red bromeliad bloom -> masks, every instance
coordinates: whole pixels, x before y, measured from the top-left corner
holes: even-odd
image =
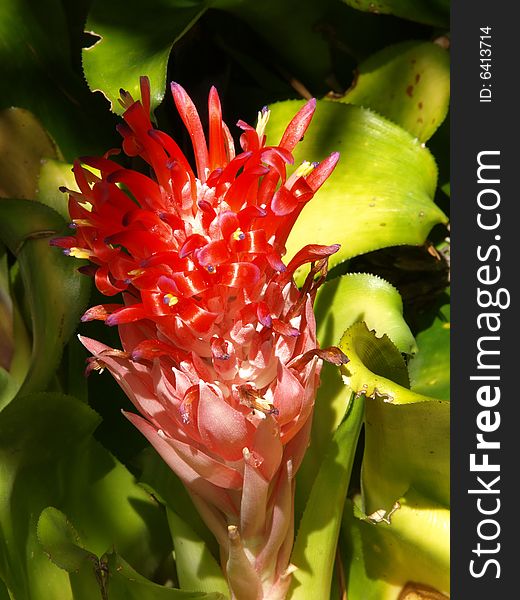
[[[294,478],[308,444],[312,415],[322,358],[338,362],[346,360],[338,350],[317,350],[313,304],[315,293],[325,274],[327,259],[339,246],[306,246],[285,265],[282,261],[286,240],[300,211],[333,170],[339,157],[336,152],[319,164],[305,163],[287,178],[285,167],[293,162],[291,152],[308,127],[317,103],[312,99],[293,118],[277,146],[265,146],[264,129],[270,115],[266,108],[261,111],[256,129],[240,121],[242,152],[235,156],[234,142],[222,118],[219,97],[213,87],[209,95],[209,145],[195,107],[181,86],[172,84],[173,99],[192,140],[196,165],[196,175],[173,138],[151,126],[149,80],[141,78],[141,102],[122,91],[125,124],[119,126],[126,155],[142,157],[153,171],[153,178],[110,161],[111,150],[102,158],[84,158],[73,166],[79,192],[70,191],[69,209],[77,235],[53,240],[71,255],[89,259],[97,288],[108,297],[123,292],[124,304],[97,305],[86,312],[82,320],[100,319],[118,327],[124,350],[114,350],[99,342],[81,338],[92,355],[88,370],[107,367],[141,414],[124,414],[146,437],[186,486],[199,512],[220,543],[222,564],[233,598],[241,600],[284,599],[290,580],[289,558],[293,542],[293,506]],[[301,291],[293,282],[294,269],[310,261],[314,265]]]

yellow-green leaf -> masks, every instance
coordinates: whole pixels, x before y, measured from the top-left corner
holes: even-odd
[[[340,151],[340,160],[334,172],[317,194],[303,209],[288,240],[287,255],[292,257],[303,245],[341,243],[341,249],[329,259],[331,267],[354,256],[389,246],[422,244],[435,224],[448,221],[446,217],[433,201],[437,177],[437,169],[432,155],[419,141],[403,129],[371,111],[360,107],[328,101],[318,101],[313,121],[303,140],[295,149],[295,163],[321,160],[334,151]],[[287,124],[303,103],[297,101],[287,101],[273,105],[268,131],[268,143],[278,143]]]
[[[446,117],[449,105],[450,89],[450,68],[448,51],[435,43],[408,41],[385,48],[359,64],[356,78],[353,85],[339,101],[369,108],[374,110],[402,127],[423,142],[429,139]]]
[[[346,383],[357,393],[366,397],[365,434],[365,449],[363,461],[363,491],[364,509],[368,514],[382,508],[389,510],[395,500],[403,496],[410,487],[439,504],[449,507],[449,453],[450,423],[449,402],[418,394],[409,389],[408,374],[402,356],[386,337],[378,339],[362,322],[352,326],[342,338],[340,346],[351,361],[342,367]]]

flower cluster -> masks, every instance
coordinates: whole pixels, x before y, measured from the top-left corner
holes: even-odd
[[[241,153],[236,154],[232,137],[222,118],[220,100],[214,87],[209,93],[209,144],[193,102],[179,84],[172,84],[173,99],[192,140],[196,168],[195,172],[174,139],[153,127],[150,118],[150,92],[147,79],[142,77],[140,102],[122,90],[124,124],[119,125],[125,154],[145,160],[153,176],[120,166],[111,156],[83,158],[73,166],[79,192],[69,190],[69,208],[75,235],[54,240],[69,255],[90,259],[91,266],[82,269],[94,276],[97,288],[107,297],[122,293],[123,303],[97,305],[86,312],[82,320],[99,319],[118,326],[123,350],[116,350],[92,339],[81,338],[92,355],[88,370],[107,368],[140,412],[124,414],[146,437],[186,486],[199,512],[220,543],[221,561],[234,599],[284,598],[290,581],[289,559],[293,541],[293,506],[294,478],[308,444],[312,415],[322,358],[339,364],[346,359],[337,349],[318,350],[312,301],[326,273],[327,259],[339,246],[307,245],[286,264],[282,260],[288,235],[298,215],[333,170],[339,157],[336,152],[318,164],[304,163],[287,177],[286,167],[293,162],[292,151],[310,123],[316,104],[312,99],[294,116],[277,146],[267,146],[264,131],[270,114],[266,107],[259,114],[256,129],[239,120]],[[310,273],[302,289],[298,289],[293,278],[296,268],[312,262]]]

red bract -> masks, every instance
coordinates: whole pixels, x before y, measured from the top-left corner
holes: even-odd
[[[322,358],[339,363],[345,360],[338,350],[317,350],[313,304],[316,289],[323,279],[328,258],[339,246],[306,246],[285,265],[282,260],[290,230],[305,203],[312,198],[337,164],[337,152],[317,164],[304,163],[287,178],[286,167],[294,161],[291,153],[310,123],[316,104],[312,99],[293,117],[278,146],[266,146],[264,131],[270,112],[261,110],[256,129],[240,121],[242,152],[236,155],[232,137],[222,119],[219,97],[213,87],[209,95],[209,144],[196,109],[181,85],[172,84],[173,99],[193,142],[196,174],[172,137],[151,126],[149,81],[141,79],[142,101],[134,101],[128,93],[122,91],[125,123],[119,127],[126,155],[142,157],[152,170],[152,177],[121,167],[106,154],[103,158],[84,158],[73,166],[79,192],[70,191],[69,209],[77,235],[53,241],[71,255],[88,258],[94,266],[95,284],[107,297],[123,292],[124,304],[107,304],[89,309],[82,320],[100,319],[119,328],[123,350],[114,350],[95,340],[81,338],[92,355],[88,370],[107,367],[141,414],[124,414],[142,432],[187,487],[199,512],[220,543],[222,564],[234,599],[284,598],[291,578],[289,560],[293,539],[293,508],[294,477],[308,445],[312,414]],[[292,279],[296,269],[308,262],[314,264],[303,288],[299,290]]]

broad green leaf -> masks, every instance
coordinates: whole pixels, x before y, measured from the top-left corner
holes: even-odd
[[[208,593],[193,591],[187,591],[169,588],[158,585],[144,578],[138,573],[121,557],[112,552],[107,558],[108,576],[108,597],[113,600],[226,600],[226,596],[218,592]]]
[[[293,579],[288,596],[289,600],[306,600],[310,598],[329,598],[332,574],[345,497],[350,479],[357,443],[363,420],[364,408],[364,399],[352,397],[344,420],[338,428],[328,447],[310,494],[299,527],[290,561],[297,569],[293,575]]]
[[[367,513],[382,508],[389,509],[395,499],[405,494],[411,485],[422,494],[439,504],[449,507],[449,403],[438,400],[397,405],[386,403],[380,397],[367,402],[366,419],[366,440],[363,467],[363,489]]]
[[[450,434],[449,403],[444,401],[415,393],[409,389],[407,370],[400,353],[385,336],[379,339],[367,329],[364,324],[359,323],[352,326],[341,339],[340,347],[350,360],[342,369],[346,382],[353,391],[366,397],[365,434],[365,448],[362,477],[364,508],[367,513],[382,509],[389,510],[395,500],[405,495],[411,486],[419,493],[439,504],[449,507],[449,444]]]
[[[356,322],[363,321],[381,337],[385,333],[402,352],[408,354],[415,352],[416,346],[413,336],[402,315],[403,307],[401,297],[394,287],[379,277],[367,274],[348,274],[325,282],[319,290],[315,302],[318,339],[322,348],[338,344],[344,331]],[[342,381],[339,369],[325,362],[322,368],[320,385],[315,405],[310,445],[298,474],[298,485],[296,498],[297,512],[308,496],[327,447],[344,414],[349,392]]]
[[[346,3],[356,9],[369,12],[376,14],[392,14],[396,16],[423,23],[440,27],[448,27],[450,15],[449,0],[342,0]]]
[[[399,125],[423,142],[429,139],[446,117],[448,109],[450,93],[450,69],[448,52],[435,43],[410,41],[397,44],[384,49],[359,64],[354,84],[339,101],[370,108]]]
[[[36,188],[36,199],[40,202],[50,207],[60,214],[66,222],[70,221],[68,206],[68,194],[61,192],[59,188],[64,187],[71,190],[78,190],[72,170],[72,165],[58,160],[46,159],[42,161]]]
[[[176,570],[181,589],[208,592],[220,592],[223,596],[228,597],[228,587],[221,569],[205,543],[179,515],[171,510],[167,510],[168,520],[174,545]]]
[[[408,133],[396,125],[368,110],[355,106],[319,100],[314,118],[304,140],[295,149],[295,165],[305,160],[314,161],[323,159],[333,151],[340,151],[340,160],[334,172],[312,200],[305,206],[294,227],[287,243],[287,254],[290,258],[305,244],[341,244],[341,249],[329,259],[331,267],[349,258],[374,250],[389,246],[422,244],[433,226],[448,219],[432,201],[436,186],[437,172],[435,162],[429,151]],[[278,143],[286,126],[303,103],[296,101],[287,101],[273,105],[271,119],[267,129],[269,143]]]
[[[343,336],[340,346],[351,361],[342,367],[346,383],[360,396],[365,397],[365,444],[362,468],[361,514],[354,518],[347,507],[344,526],[347,533],[347,547],[342,549],[342,559],[348,573],[348,594],[357,597],[361,590],[367,600],[389,600],[398,596],[407,582],[412,581],[445,592],[449,587],[449,403],[412,392],[409,388],[407,372],[400,353],[385,336],[378,338],[362,324],[354,324]],[[356,520],[367,515],[366,522]]]
[[[403,307],[401,296],[395,287],[380,277],[364,273],[350,273],[326,282],[319,289],[315,303],[315,311],[317,322],[317,335],[321,346],[336,345],[346,329],[356,322],[364,321],[369,329],[374,330],[378,336],[386,334],[398,349],[405,354],[414,354],[417,350],[417,345],[411,332],[402,315]]]
[[[16,600],[72,600],[67,573],[51,562],[38,541],[36,533],[37,520],[42,510],[51,504],[60,503],[63,492],[63,482],[67,480],[59,467],[94,429],[98,422],[95,414],[85,405],[64,397],[52,394],[38,394],[33,396],[17,397],[0,413],[0,487],[0,527],[2,531],[0,538],[0,573]]]
[[[408,367],[412,390],[418,393],[425,394],[449,401],[450,393],[450,305],[448,301],[435,311],[435,317],[430,325],[417,334],[418,353],[409,360]]]
[[[79,535],[72,524],[62,512],[53,507],[48,507],[42,511],[39,518],[37,528],[37,536],[45,551],[51,560],[59,567],[69,572],[79,571],[86,563],[84,562],[98,558],[83,547]]]
[[[59,507],[81,537],[81,545],[94,555],[99,556],[112,548],[144,575],[151,577],[172,549],[165,515],[156,502],[137,484],[130,473],[91,437],[100,419],[87,405],[69,396],[46,393],[16,397],[0,414],[0,488],[3,492],[0,496],[0,573],[17,600],[89,600],[88,591],[92,589],[92,570],[81,568],[79,573],[68,574],[49,560],[37,538],[37,518],[49,506]]]
[[[77,269],[81,262],[64,256],[60,250],[49,245],[50,239],[65,229],[65,222],[55,211],[35,201],[5,199],[0,201],[0,236],[18,260],[24,287],[24,292],[29,302],[32,322],[32,335],[33,341],[31,367],[21,389],[23,393],[45,389],[59,362],[63,348],[75,329],[87,302],[90,283],[88,279],[78,273]]]
[[[417,591],[428,592],[432,595],[416,596],[411,597],[438,600],[448,599],[444,594],[449,593],[450,556],[449,541],[450,515],[446,508],[438,505],[410,490],[406,498],[400,498],[400,506],[389,518],[391,525],[384,521],[376,522],[368,520],[350,500],[346,501],[340,541],[340,546],[347,584],[347,596],[367,600],[395,600],[406,586],[412,582]],[[360,502],[359,498],[353,501]]]
[[[369,398],[383,397],[387,403],[403,404],[429,400],[426,396],[422,397],[410,392],[407,368],[402,356],[386,334],[379,338],[362,323],[356,323],[346,331],[340,342],[340,347],[349,359],[349,363],[342,369],[349,386],[356,392],[362,393]]]
[[[19,108],[10,108],[0,112],[0,196],[4,197],[34,199],[36,195],[36,183],[41,164],[42,158],[54,158],[58,155],[56,147],[45,130],[33,114],[26,110]]]
[[[153,109],[159,105],[164,96],[166,85],[166,69],[171,48],[200,17],[207,8],[208,2],[204,0],[151,0],[145,4],[139,0],[114,0],[110,2],[103,0],[94,0],[87,21],[86,30],[99,38],[92,46],[83,50],[83,63],[84,73],[91,91],[101,91],[111,104],[111,110],[119,114],[124,110],[118,101],[121,87],[130,92],[135,99],[140,97],[139,82],[140,76],[149,76],[152,95],[151,101]]]
[[[0,4],[0,75],[3,85],[0,100],[0,109],[15,106],[31,111],[43,125],[68,160],[72,160],[76,155],[102,152],[113,143],[113,122],[110,113],[103,109],[103,99],[91,96],[84,80],[71,67],[76,58],[70,55],[70,34],[64,14],[61,0],[40,0],[36,2],[21,2],[17,0],[3,0]]]

